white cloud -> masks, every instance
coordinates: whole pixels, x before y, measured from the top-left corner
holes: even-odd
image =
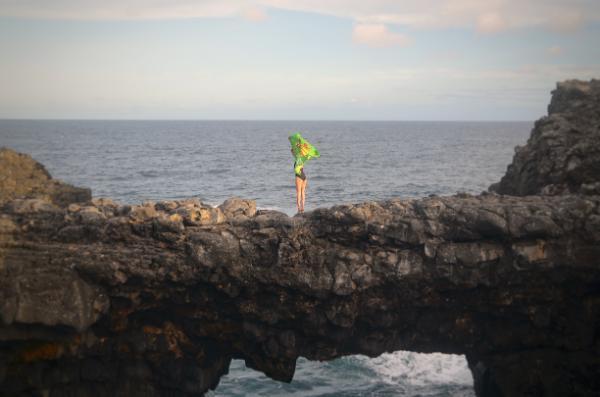
[[[508,26],[507,22],[502,16],[497,13],[486,13],[481,15],[477,19],[476,28],[478,32],[483,33],[496,33],[505,30]]]
[[[376,47],[405,46],[411,43],[411,38],[390,29],[398,26],[405,30],[439,30],[451,28],[468,29],[481,34],[493,34],[519,28],[540,28],[560,32],[570,32],[580,28],[590,21],[600,22],[600,0],[395,0],[329,0],[323,1],[305,0],[85,0],[0,0],[0,16],[49,19],[100,20],[132,20],[192,18],[243,18],[250,21],[261,22],[268,18],[269,9],[307,12],[328,15],[355,21],[352,36],[353,42]]]
[[[313,0],[262,0],[261,3],[274,7],[293,10],[319,13],[352,19],[361,23],[373,23],[396,24],[416,29],[475,28],[481,32],[488,33],[517,28],[540,27],[548,29],[566,31],[576,29],[589,21],[600,21],[600,1],[596,0],[429,0],[369,0],[333,0],[317,2]]]
[[[600,21],[600,1],[596,0],[405,0],[328,0],[324,1],[304,0],[88,0],[0,0],[0,16],[72,19],[151,19],[233,17],[239,16],[253,20],[262,20],[266,17],[265,8],[272,8],[317,13],[350,19],[361,24],[394,24],[414,29],[475,28],[478,32],[491,33],[514,28],[540,27],[561,31],[572,31],[591,21]]]
[[[243,10],[242,16],[246,19],[255,22],[260,22],[265,20],[269,17],[268,16],[264,9],[260,7],[253,6],[247,8]]]
[[[354,27],[352,36],[355,43],[363,44],[374,47],[403,46],[408,46],[411,42],[410,38],[402,34],[391,32],[384,24],[358,24]]]

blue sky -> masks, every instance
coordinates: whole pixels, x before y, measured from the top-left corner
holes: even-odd
[[[415,1],[295,0],[233,1],[151,0],[80,0],[28,1],[0,0],[0,118],[155,119],[477,120],[532,120],[544,115],[551,91],[559,80],[600,78],[600,1],[518,0],[427,0]]]

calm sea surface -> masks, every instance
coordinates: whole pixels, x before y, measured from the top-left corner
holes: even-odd
[[[141,201],[196,197],[215,205],[232,196],[256,199],[258,207],[277,209],[292,215],[295,211],[294,179],[287,135],[298,130],[321,151],[321,158],[310,161],[305,168],[308,179],[306,210],[343,203],[385,199],[393,197],[418,197],[432,194],[447,195],[460,191],[479,193],[501,177],[512,158],[514,146],[525,144],[533,123],[527,122],[395,122],[279,121],[30,121],[0,120],[0,144],[31,155],[44,164],[53,176],[78,186],[91,187],[94,196],[107,196],[124,203],[137,203]],[[234,361],[229,374],[223,379],[213,396],[474,396],[472,379],[463,356],[395,352],[372,359],[361,356],[354,356],[323,363],[300,360],[292,384],[275,382],[245,367],[242,361]]]

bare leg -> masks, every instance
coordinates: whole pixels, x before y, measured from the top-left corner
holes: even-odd
[[[301,202],[302,194],[302,188],[303,182],[301,178],[297,177],[295,178],[296,192],[296,198],[297,208],[298,212],[301,212],[302,206],[302,200]]]
[[[304,212],[305,200],[305,194],[307,182],[307,177],[303,182],[302,180],[301,191],[301,212]]]

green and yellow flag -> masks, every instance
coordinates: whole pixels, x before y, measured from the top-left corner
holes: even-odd
[[[316,158],[320,157],[320,153],[315,147],[302,137],[300,133],[295,133],[288,137],[292,147],[293,154],[295,159],[295,163],[294,170],[296,175],[300,175],[300,172],[305,162],[312,158]]]

